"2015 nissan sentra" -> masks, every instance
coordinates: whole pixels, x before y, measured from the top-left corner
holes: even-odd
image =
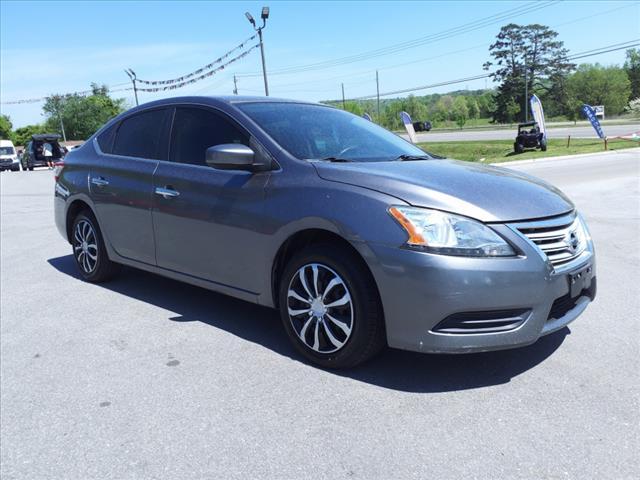
[[[238,97],[187,97],[162,100],[137,107],[113,119],[56,168],[55,217],[60,234],[69,241],[81,276],[90,283],[110,280],[122,263],[280,310],[285,331],[302,356],[324,367],[351,367],[368,359],[386,346],[422,352],[476,352],[524,346],[572,322],[596,295],[595,254],[589,231],[571,201],[556,188],[536,178],[507,169],[445,159],[427,153],[372,122],[328,106],[284,100]]]

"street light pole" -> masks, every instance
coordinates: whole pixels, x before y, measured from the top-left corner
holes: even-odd
[[[249,12],[246,12],[245,15],[254,28],[258,33],[260,49],[261,53],[261,58],[265,92],[265,96],[269,96],[268,82],[267,79],[266,67],[263,38],[262,31],[265,28],[266,22],[269,16],[269,7],[263,7],[261,13],[261,18],[263,22],[262,27],[257,27],[255,21]]]
[[[138,100],[137,90],[136,81],[136,76],[135,72],[131,69],[126,70],[125,68],[125,73],[128,75],[132,82],[135,97],[136,105],[137,106],[139,105]]]

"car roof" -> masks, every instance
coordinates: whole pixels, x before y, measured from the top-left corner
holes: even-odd
[[[227,105],[232,105],[242,103],[292,103],[314,105],[322,105],[312,102],[281,98],[258,96],[249,96],[231,95],[229,96],[183,96],[166,98],[142,104],[130,110],[131,111],[139,110],[151,107],[183,103],[187,104],[189,103],[206,104],[214,106]]]
[[[0,146],[4,147],[11,146],[13,147],[14,145],[11,140],[0,139]]]

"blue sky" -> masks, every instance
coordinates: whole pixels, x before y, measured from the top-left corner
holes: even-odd
[[[51,94],[86,90],[92,81],[113,86],[128,82],[123,69],[131,66],[141,78],[160,80],[180,76],[214,60],[253,33],[243,13],[248,10],[257,18],[263,4],[271,6],[271,14],[264,32],[266,57],[271,95],[310,100],[339,99],[343,82],[347,98],[375,93],[375,70],[379,70],[382,92],[483,74],[482,65],[488,58],[488,46],[504,23],[541,23],[556,29],[572,54],[640,38],[640,2],[588,1],[540,2],[479,1],[419,2],[283,2],[266,0],[262,2],[150,2],[105,1],[101,2],[27,2],[1,1],[0,6],[0,95],[3,102],[26,98],[37,98]],[[239,94],[263,94],[262,76],[242,76],[261,72],[259,51],[254,50],[250,55],[219,74],[178,90],[162,93],[140,93],[141,102],[183,94],[232,94],[234,74],[239,74]],[[322,62],[370,51],[434,34],[507,11],[515,11],[511,17],[468,32],[390,54],[331,67],[277,75],[279,69]],[[1,106],[2,113],[10,116],[15,127],[41,121],[41,103]],[[491,86],[491,81],[477,80],[461,84],[415,92],[421,94]],[[606,64],[620,64],[625,60],[623,50],[581,60]],[[132,92],[120,92],[130,105],[134,104]],[[524,10],[527,5],[534,6],[521,15],[515,9]]]

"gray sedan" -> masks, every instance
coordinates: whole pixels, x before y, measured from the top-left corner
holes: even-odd
[[[431,155],[369,121],[328,106],[284,100],[235,96],[226,98],[188,97],[162,100],[137,107],[110,121],[81,147],[70,152],[56,168],[55,217],[59,232],[71,244],[80,274],[89,282],[109,281],[125,264],[280,310],[286,334],[304,357],[322,367],[349,368],[370,358],[386,346],[423,352],[463,353],[525,346],[575,320],[596,295],[595,253],[589,231],[571,201],[557,189],[536,178],[506,169],[460,162]]]

